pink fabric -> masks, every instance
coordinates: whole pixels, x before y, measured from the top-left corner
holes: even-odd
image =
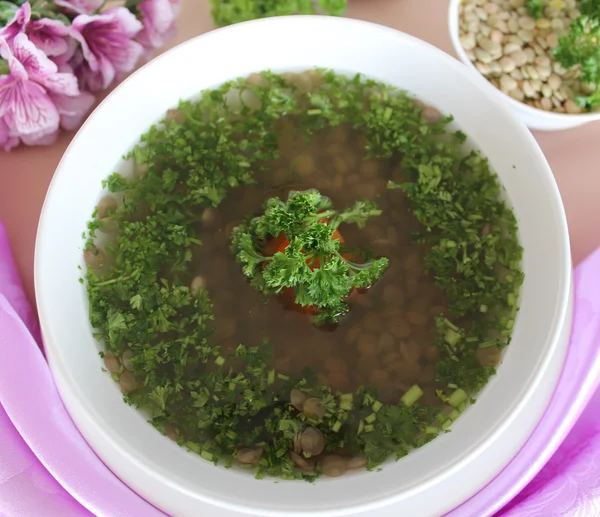
[[[573,429],[561,446],[545,467],[521,493],[499,513],[497,517],[600,517],[600,392],[599,390],[591,401]]]
[[[156,517],[164,515],[128,488],[101,462],[76,429],[60,399],[43,356],[32,335],[39,336],[38,328],[24,294],[8,245],[4,228],[0,222],[0,516],[5,517],[87,517],[94,515],[105,517]]]
[[[531,444],[532,452],[519,454],[531,460],[546,459],[554,451],[548,450],[544,451],[543,446],[554,440],[560,445],[541,471],[525,487],[496,517],[600,517],[600,388],[594,393],[589,391],[590,386],[597,387],[599,379],[598,363],[600,348],[600,249],[576,269],[575,276],[575,315],[572,339],[563,373],[545,416],[525,447],[524,451]],[[522,462],[518,456],[509,466],[516,471]],[[569,431],[567,425],[575,420],[579,416],[566,438],[563,434]],[[533,472],[530,477],[524,477],[527,482],[537,472]],[[521,465],[521,469],[526,472],[529,467]],[[514,474],[511,481],[517,484]],[[583,344],[589,345],[587,351]]]
[[[143,500],[116,478],[91,450],[74,426],[59,397],[42,354],[37,344],[41,344],[38,326],[25,297],[10,251],[4,228],[0,222],[0,517],[88,517],[92,515],[103,517],[156,517],[165,515]],[[544,469],[501,513],[501,517],[568,517],[600,515],[600,424],[597,416],[600,410],[600,392],[598,392],[563,444]],[[577,270],[576,275],[578,289],[585,292],[583,297],[576,293],[578,311],[584,309],[585,319],[586,331],[595,321],[597,333],[600,329],[600,250]]]

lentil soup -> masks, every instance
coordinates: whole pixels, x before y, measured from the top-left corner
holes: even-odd
[[[349,78],[326,71],[311,70],[300,74],[254,74],[203,94],[199,101],[185,101],[146,134],[130,154],[135,163],[135,179],[115,173],[106,181],[110,192],[96,208],[85,252],[91,323],[104,347],[104,363],[130,403],[149,413],[151,423],[181,445],[213,462],[252,468],[257,475],[311,480],[321,474],[334,477],[356,468],[375,468],[390,457],[399,458],[445,431],[494,372],[510,339],[522,277],[514,214],[499,197],[500,187],[483,156],[463,149],[464,134],[447,130],[448,118],[404,93],[360,77]],[[308,231],[320,234],[327,253],[310,256],[308,240],[294,248],[290,226],[261,231],[271,213],[289,215],[310,199],[323,204],[303,219]],[[282,280],[268,271],[278,259],[301,271]],[[343,272],[331,273],[334,257]],[[331,287],[345,273],[347,282]]]

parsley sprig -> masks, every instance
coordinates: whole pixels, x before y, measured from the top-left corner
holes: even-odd
[[[381,277],[389,263],[388,258],[381,258],[365,263],[358,263],[345,257],[340,238],[334,235],[341,224],[355,224],[362,228],[370,217],[379,216],[381,212],[372,201],[358,201],[351,207],[343,211],[333,210],[331,201],[314,189],[304,192],[292,192],[285,202],[276,197],[266,201],[264,214],[235,228],[232,237],[232,251],[236,254],[245,275],[265,294],[281,293],[285,289],[293,289],[295,303],[304,307],[315,307],[319,312],[313,317],[317,323],[336,323],[349,309],[345,300],[353,289],[370,287]],[[273,254],[268,251],[268,241],[285,235],[284,249]]]
[[[559,38],[559,43],[553,52],[556,61],[567,70],[576,67],[579,71],[579,78],[590,87],[591,91],[586,94],[577,94],[574,99],[578,105],[588,110],[592,110],[600,105],[600,0],[579,0],[578,5],[581,15],[571,21],[568,32]],[[540,19],[544,14],[544,0],[527,0],[526,7],[533,18]]]
[[[578,95],[574,99],[580,106],[590,110],[600,105],[600,0],[581,0],[580,4],[581,16],[572,21],[568,33],[560,38],[558,47],[554,51],[555,58],[566,69],[577,66],[580,68],[580,80],[594,87],[593,91],[586,95]]]

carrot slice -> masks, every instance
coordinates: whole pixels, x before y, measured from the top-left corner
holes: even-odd
[[[302,306],[295,303],[295,293],[293,288],[286,288],[280,294],[282,301],[287,308],[309,315],[316,315],[319,311],[317,306]],[[271,255],[280,252],[284,253],[290,243],[285,234],[282,233],[278,236],[270,240],[266,246]],[[332,235],[332,240],[339,240],[342,245],[345,241],[337,228]],[[311,269],[316,269],[320,266],[320,262],[317,257],[310,265]],[[345,253],[341,256],[348,260],[352,260],[353,256],[349,253]],[[356,290],[352,289],[350,296],[354,295]],[[321,222],[327,222],[324,218]]]

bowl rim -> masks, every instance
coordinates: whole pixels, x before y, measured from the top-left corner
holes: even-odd
[[[561,277],[562,293],[556,320],[548,341],[551,345],[551,350],[555,351],[558,339],[569,305],[568,293],[570,288],[570,273],[569,240],[565,215],[557,185],[552,176],[544,156],[530,133],[514,114],[508,112],[506,116],[511,118],[521,132],[521,136],[532,145],[532,150],[546,167],[548,174],[547,180],[553,199],[552,203],[557,212],[562,238],[561,250],[563,269]],[[183,43],[163,54],[142,68],[150,67],[159,60],[168,58],[171,52],[175,52],[183,46],[192,45],[199,39],[208,38],[217,33],[221,34],[225,31],[237,31],[236,27],[253,25],[258,26],[277,23],[290,23],[291,18],[300,23],[352,24],[358,28],[370,26],[387,34],[391,34],[412,44],[435,50],[441,59],[447,60],[448,65],[464,74],[464,70],[459,62],[430,44],[412,36],[375,23],[349,19],[338,19],[322,16],[292,16],[272,19],[255,20],[205,33]],[[57,174],[53,177],[42,209],[36,242],[35,259],[35,270],[36,296],[40,309],[40,317],[43,321],[42,326],[48,332],[47,318],[51,301],[46,298],[40,271],[45,251],[38,245],[46,233],[45,224],[49,203],[56,194],[56,185],[59,171],[63,168],[65,158],[76,144],[78,135],[76,135],[56,169]],[[52,370],[62,375],[65,386],[72,383],[62,370],[68,371],[68,367],[60,362],[56,356],[57,345],[55,340],[54,345],[50,345],[48,353]],[[547,353],[540,362],[536,374],[529,378],[525,388],[526,393],[531,393],[548,367],[551,354]],[[131,78],[127,78],[125,82],[117,87],[96,109],[85,122],[81,131],[90,123],[96,113]],[[368,510],[389,503],[396,498],[391,497],[376,505],[367,501],[361,506],[361,510]],[[120,445],[114,442],[109,429],[103,429],[103,434],[116,450],[121,449]],[[138,466],[147,466],[146,458],[140,458],[130,453],[129,455]],[[95,411],[87,409],[84,417],[97,423],[98,419]],[[522,399],[511,406],[511,413],[518,413],[524,404]],[[498,435],[509,424],[505,424],[500,428],[494,429],[487,438],[490,439]],[[480,88],[489,101],[494,104],[498,103],[495,97]],[[325,510],[323,514],[332,515],[348,515],[334,510]],[[226,503],[218,505],[239,511],[239,508]],[[77,385],[69,385],[70,390],[80,395]],[[466,462],[466,456],[472,457],[477,451],[471,451],[460,460]],[[164,476],[160,473],[153,471],[154,476],[163,480]],[[277,515],[277,513],[265,512],[260,509],[262,515]],[[341,511],[347,511],[348,507],[344,507]],[[286,511],[286,515],[296,514]],[[204,500],[211,497],[203,495]],[[353,511],[358,507],[352,505]],[[49,338],[48,343],[54,342]],[[407,490],[412,492],[414,488]]]
[[[530,115],[537,117],[552,118],[557,122],[566,120],[573,121],[576,119],[582,123],[592,122],[600,119],[600,112],[589,112],[573,114],[571,113],[560,113],[552,111],[548,111],[520,102],[496,87],[485,78],[469,58],[460,41],[460,29],[458,19],[458,9],[463,0],[450,0],[448,11],[448,26],[450,37],[453,47],[461,62],[467,66],[472,70],[492,89],[514,108],[527,112]]]

